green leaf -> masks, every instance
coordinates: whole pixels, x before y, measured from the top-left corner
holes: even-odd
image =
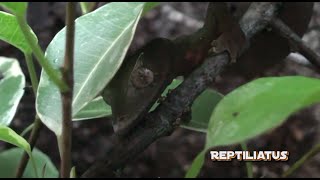
[[[297,76],[290,76],[286,77],[275,77],[263,78],[255,80],[238,88],[223,98],[215,109],[209,124],[209,130],[207,134],[207,146],[211,147],[214,146],[228,145],[242,142],[250,138],[252,138],[269,130],[278,126],[286,120],[288,116],[297,111],[320,101],[320,80],[312,78]]]
[[[70,174],[70,178],[77,178],[75,166],[74,165],[71,169]]]
[[[3,75],[2,80],[0,77],[0,100],[1,98],[0,105],[0,125],[9,125],[11,122],[16,112],[19,103],[24,93],[25,82],[25,78],[23,73],[22,72],[19,64],[17,60],[12,58],[0,57],[0,75]]]
[[[93,7],[95,6],[97,2],[80,2],[80,6],[81,8],[82,14],[86,14],[92,11]],[[155,7],[159,5],[161,3],[159,2],[146,2],[144,6],[143,13],[142,11],[142,16],[144,16],[144,15]]]
[[[82,14],[86,14],[92,11],[93,7],[95,6],[97,2],[80,2],[80,6],[81,8]]]
[[[160,4],[160,2],[146,2],[144,8],[142,15],[143,16],[148,12]]]
[[[275,77],[261,78],[248,83],[236,89],[224,97],[218,104],[214,110],[209,123],[209,128],[207,133],[206,144],[204,151],[216,146],[229,145],[243,142],[249,139],[257,136],[280,125],[293,113],[301,109],[320,102],[320,80],[318,79],[299,76],[288,76],[286,77]],[[191,176],[195,177],[200,170],[201,166],[194,165],[189,171],[196,172]],[[199,164],[199,158],[194,160],[193,164]]]
[[[104,117],[112,115],[111,106],[107,105],[101,96],[99,96],[89,103],[82,109],[77,113],[73,119],[74,121],[83,120],[89,119],[98,118]]]
[[[74,84],[74,93],[72,105],[73,109],[73,117],[87,104],[95,98],[113,77],[121,65],[134,35],[135,30],[143,9],[144,3],[132,2],[114,2],[105,5],[92,12],[82,16],[77,19],[75,25],[76,30],[75,35]],[[62,111],[61,110],[61,99],[59,91],[55,85],[49,80],[46,73],[42,72],[37,95],[36,104],[37,112],[43,123],[50,129],[58,135],[61,134]],[[46,53],[46,58],[56,67],[61,66],[64,58],[65,40],[65,27],[54,38],[48,47]]]
[[[8,150],[7,150],[0,153],[0,178],[14,178],[15,176],[16,170],[20,162],[23,152],[23,150],[18,148],[13,148]],[[58,171],[51,161],[49,157],[38,149],[34,148],[32,152],[32,156],[35,162],[38,173],[42,171],[44,166],[45,166],[45,176],[43,177],[50,178],[57,178],[59,175]],[[31,161],[29,161],[24,172],[23,177],[24,178],[34,178],[36,177],[32,166]]]
[[[192,105],[192,117],[191,121],[187,122],[182,122],[181,127],[192,130],[206,133],[208,128],[209,121],[212,113],[214,109],[218,103],[223,97],[223,95],[211,89],[207,89],[200,95],[198,97],[194,102]]]
[[[0,2],[0,5],[9,10],[14,14],[20,16],[25,16],[28,4],[27,2]]]
[[[12,144],[25,150],[26,152],[30,153],[31,151],[29,143],[22,137],[20,136],[14,131],[8,127],[1,125],[0,126],[0,141],[3,141]]]
[[[22,51],[22,52],[26,53],[30,53],[33,51],[32,50],[26,40],[18,24],[17,20],[15,16],[5,12],[1,11],[0,12],[0,27],[1,25],[0,34],[0,40],[2,40],[14,46]],[[32,33],[34,36],[34,40],[37,41],[37,39],[36,35],[32,32]],[[30,31],[32,31],[31,29],[30,27]]]

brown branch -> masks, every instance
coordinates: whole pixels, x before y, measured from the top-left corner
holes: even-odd
[[[217,55],[208,57],[203,64],[193,71],[183,82],[180,86],[173,90],[161,104],[152,112],[145,117],[144,123],[137,127],[133,133],[126,139],[117,140],[113,147],[110,148],[104,161],[100,160],[85,172],[82,176],[86,178],[91,177],[106,177],[115,176],[115,172],[126,164],[130,160],[131,160],[146,149],[151,144],[158,139],[171,134],[179,124],[178,123],[179,119],[186,109],[191,106],[193,101],[212,83],[215,77],[222,71],[229,61],[228,53],[224,52]],[[248,40],[254,35],[261,31],[276,14],[279,7],[280,3],[271,2],[259,3],[253,3],[240,22],[241,23],[241,27]]]
[[[285,38],[289,40],[289,41],[293,46],[295,48],[304,56],[309,60],[309,62],[318,68],[319,71],[320,69],[320,56],[318,55],[304,43],[302,39],[285,24],[284,23],[283,21],[277,18],[274,18],[271,22],[270,24],[273,29],[278,33]]]
[[[75,18],[75,14],[76,2],[68,2],[66,9],[66,43],[65,56],[64,63],[62,71],[64,81],[69,85],[69,90],[65,92],[61,92],[63,108],[63,116],[61,142],[61,147],[60,151],[61,159],[60,176],[63,178],[68,178],[71,168],[71,145],[72,141],[71,137],[72,133],[72,107],[73,85],[73,70],[74,48],[74,43],[75,21],[74,23]]]

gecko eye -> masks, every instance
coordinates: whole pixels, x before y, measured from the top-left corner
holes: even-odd
[[[141,67],[139,68],[138,68],[132,72],[131,81],[133,85],[137,88],[144,88],[150,85],[154,80],[154,76],[153,72],[149,69],[147,68]]]

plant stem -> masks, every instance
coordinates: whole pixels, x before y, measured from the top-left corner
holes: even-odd
[[[68,2],[66,9],[66,49],[65,54],[64,65],[62,69],[63,80],[70,86],[69,90],[64,92],[62,90],[61,92],[63,107],[63,116],[61,142],[61,165],[60,174],[62,178],[68,178],[70,174],[71,166],[71,151],[72,137],[71,139],[72,131],[72,107],[73,85],[73,70],[74,48],[74,42],[75,22],[74,24],[75,16],[75,12],[76,2]]]
[[[290,43],[295,47],[297,51],[307,58],[309,62],[319,69],[317,69],[319,72],[320,66],[320,57],[316,52],[306,45],[302,39],[287,25],[281,20],[277,18],[275,18],[270,22],[271,27],[283,37],[289,40]]]
[[[22,133],[19,135],[23,137],[24,136],[30,131],[33,129],[34,125],[34,123],[31,123],[28,127],[24,129]]]
[[[30,76],[32,86],[35,97],[37,93],[38,84],[38,81],[34,65],[32,57],[32,55],[28,53],[24,53],[25,57],[29,74]],[[28,141],[30,145],[32,151],[35,145],[39,135],[42,125],[42,123],[38,116],[36,115],[34,122],[33,121],[32,131],[29,137]],[[23,174],[29,160],[29,157],[27,153],[25,152],[24,152],[20,161],[20,163],[18,167],[16,172],[16,176],[17,178],[21,178]],[[31,126],[31,125],[24,130],[21,134],[28,132],[28,131]]]
[[[25,38],[31,48],[39,63],[52,81],[57,85],[60,90],[60,91],[64,92],[68,90],[68,88],[67,84],[63,81],[62,81],[58,72],[59,71],[56,71],[46,59],[40,47],[36,41],[34,40],[32,32],[26,21],[26,18],[23,16],[17,15],[16,18],[21,30],[24,35]]]
[[[39,117],[37,115],[34,122],[34,125],[30,136],[29,137],[28,141],[30,145],[31,149],[32,152],[33,148],[35,145],[41,129],[42,127],[42,123]],[[17,178],[21,178],[23,174],[29,159],[28,153],[24,152],[17,170],[16,175]]]
[[[30,77],[33,90],[35,97],[36,95],[36,94],[38,86],[38,80],[34,65],[32,55],[31,53],[24,53],[25,58],[27,65],[28,70]]]
[[[315,146],[309,151],[305,154],[304,153],[303,157],[293,164],[288,170],[283,173],[282,177],[288,177],[290,175],[299,168],[307,161],[317,154],[319,151],[320,153],[320,143]]]
[[[253,178],[253,169],[252,162],[248,161],[245,162],[246,166],[247,174],[248,178]],[[244,143],[241,143],[241,147],[243,151],[248,151],[248,149],[246,143],[242,142]]]

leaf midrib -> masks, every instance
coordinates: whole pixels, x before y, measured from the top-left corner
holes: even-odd
[[[134,21],[124,28],[124,29],[119,35],[111,44],[108,49],[101,57],[96,64],[83,83],[82,84],[78,92],[75,96],[72,104],[72,108],[75,105],[82,91],[85,86],[85,85],[92,76],[93,72],[95,72],[95,71],[105,57],[110,51],[114,46],[116,43],[117,45],[118,38],[119,40],[132,25],[133,24],[138,20],[136,18]],[[140,12],[137,18],[139,18],[142,10],[140,10]],[[79,108],[79,110],[84,106],[82,105],[83,106]],[[75,115],[78,112],[74,112]],[[112,76],[115,74],[114,72]]]

